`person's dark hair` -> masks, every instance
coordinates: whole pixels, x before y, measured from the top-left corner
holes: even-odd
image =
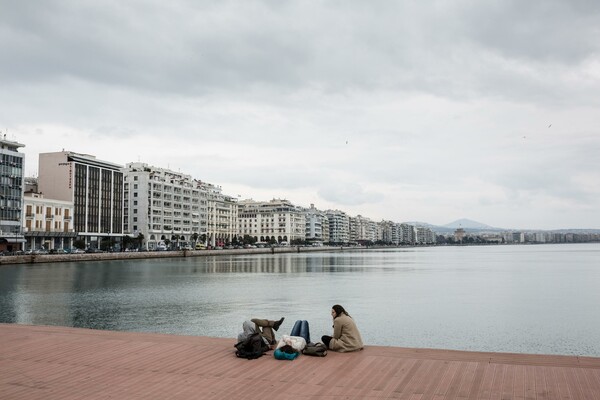
[[[341,305],[337,304],[331,307],[334,310],[336,314],[336,318],[341,315],[344,314],[348,316],[350,316],[348,313]]]

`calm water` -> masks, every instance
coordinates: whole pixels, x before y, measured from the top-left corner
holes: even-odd
[[[356,321],[367,344],[491,351],[600,356],[600,244],[564,244],[555,245],[417,248],[360,252],[202,257],[182,259],[76,263],[0,267],[0,322],[85,327],[99,329],[214,336],[235,338],[244,320],[251,317],[286,318],[279,332],[288,333],[296,319],[308,319],[314,339],[331,332],[330,307],[337,302],[344,305]]]

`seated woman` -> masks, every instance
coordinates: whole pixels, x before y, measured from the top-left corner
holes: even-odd
[[[243,331],[238,336],[238,342],[243,340],[249,336],[254,333],[259,332],[264,340],[269,346],[273,346],[277,343],[275,339],[275,335],[274,331],[278,330],[284,319],[284,316],[280,320],[276,321],[271,320],[254,318],[249,321],[245,321],[243,324]]]
[[[363,349],[362,338],[354,321],[341,305],[333,305],[331,312],[333,319],[333,327],[334,329],[333,336],[322,336],[321,341],[331,350],[341,352],[349,352]]]

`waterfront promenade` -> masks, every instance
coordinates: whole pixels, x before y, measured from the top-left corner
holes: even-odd
[[[286,247],[275,247],[240,249],[202,250],[153,251],[131,252],[84,253],[72,254],[44,254],[14,255],[0,256],[0,265],[27,264],[64,262],[92,261],[125,260],[167,258],[220,256],[225,255],[270,254],[291,253],[300,253],[334,251],[358,251],[368,249],[365,247],[334,247],[330,246],[310,247],[284,246]]]
[[[361,352],[340,354],[331,352],[324,358],[301,356],[293,361],[276,361],[270,353],[256,360],[239,359],[234,356],[233,339],[106,331],[73,328],[0,324],[0,398],[4,400],[21,399],[323,399],[476,399],[600,399],[600,358],[492,353],[368,346]]]

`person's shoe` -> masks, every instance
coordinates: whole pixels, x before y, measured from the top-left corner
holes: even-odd
[[[273,327],[274,330],[277,331],[284,320],[284,317],[283,317],[279,320],[274,322]]]

